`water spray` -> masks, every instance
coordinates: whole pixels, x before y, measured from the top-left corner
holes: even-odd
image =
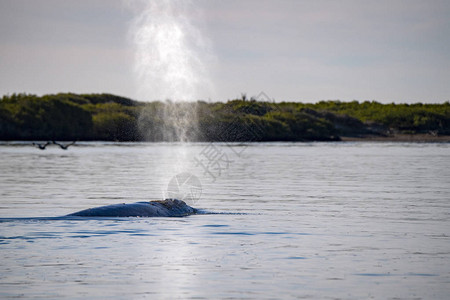
[[[148,101],[160,100],[165,102],[154,103],[145,108],[139,119],[139,126],[142,136],[152,141],[180,142],[184,143],[198,140],[197,134],[198,130],[197,109],[196,100],[210,98],[212,94],[212,83],[208,68],[213,60],[211,49],[208,42],[199,30],[198,23],[201,19],[200,11],[191,1],[183,0],[152,0],[148,1],[130,1],[135,8],[136,15],[130,28],[130,38],[132,42],[135,54],[134,61],[134,73],[136,78],[138,98]],[[173,162],[172,168],[166,172],[169,177],[161,178],[166,184],[170,181],[168,191],[172,196],[180,194],[195,198],[201,185],[197,182],[191,183],[193,176],[185,177],[186,172],[192,165],[192,160],[187,157],[187,150],[185,146],[177,147],[176,155],[171,154],[170,158]]]

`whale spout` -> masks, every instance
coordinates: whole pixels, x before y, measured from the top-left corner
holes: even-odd
[[[139,202],[128,204],[117,204],[104,206],[82,210],[68,215],[66,216],[87,217],[183,217],[197,213],[197,209],[189,206],[183,201],[175,199],[166,199],[159,201]]]

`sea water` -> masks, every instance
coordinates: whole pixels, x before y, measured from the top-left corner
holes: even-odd
[[[235,298],[263,299],[286,298],[345,299],[448,299],[450,292],[450,144],[363,143],[262,143],[242,144],[78,143],[65,151],[52,145],[41,151],[27,143],[2,143],[0,149],[0,298],[47,299],[214,299]],[[55,218],[83,209],[100,205],[162,199],[171,178],[186,170],[201,181],[201,192],[191,205],[213,213],[179,218],[88,218],[81,220]]]

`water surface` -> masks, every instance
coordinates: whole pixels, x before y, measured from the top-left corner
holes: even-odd
[[[146,144],[80,143],[66,151],[53,147],[43,151],[21,143],[3,143],[0,149],[0,298],[90,299],[195,298],[283,298],[352,299],[373,298],[396,299],[447,299],[450,292],[450,144],[350,143],[267,143],[243,145],[229,144]],[[233,213],[198,215],[182,218],[49,219],[93,206],[161,199],[171,178],[182,171],[189,171],[202,181],[202,194],[195,206],[212,212]],[[205,153],[216,159],[207,171],[199,162],[207,163]]]

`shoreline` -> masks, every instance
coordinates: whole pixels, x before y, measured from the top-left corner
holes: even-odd
[[[450,135],[442,135],[440,136],[428,134],[392,134],[394,135],[385,136],[371,135],[356,137],[349,137],[341,136],[341,141],[346,142],[359,141],[364,142],[362,141],[379,142],[405,142],[428,143],[450,143]]]
[[[373,135],[357,136],[359,137],[349,136],[339,136],[340,140],[328,141],[324,142],[337,142],[335,143],[344,142],[401,142],[424,143],[450,143],[450,135],[439,135],[439,136],[428,134],[395,134],[387,136]],[[120,143],[171,143],[161,141],[157,142],[151,141],[124,141],[116,140],[118,141],[96,140],[78,140],[77,143],[90,142]],[[16,140],[0,140],[0,144],[7,144],[12,143],[25,144],[38,141],[39,142],[44,142],[48,140],[22,140],[18,139]],[[316,142],[313,140],[309,141],[259,141],[261,143],[298,142],[300,143],[305,142]],[[200,141],[195,142],[190,143],[214,143],[216,142]],[[256,141],[242,141],[238,143],[253,143]]]

